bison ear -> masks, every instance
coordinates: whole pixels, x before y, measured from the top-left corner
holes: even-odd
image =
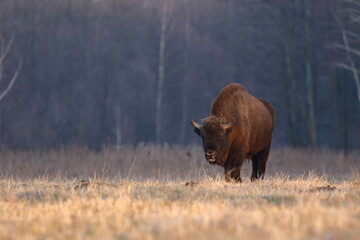
[[[221,126],[224,130],[228,132],[231,131],[231,130],[233,126],[232,122],[228,122],[230,123],[222,124],[221,125]]]
[[[191,123],[194,128],[195,133],[196,133],[200,136],[201,135],[200,131],[201,127],[201,125],[192,120],[191,119]]]

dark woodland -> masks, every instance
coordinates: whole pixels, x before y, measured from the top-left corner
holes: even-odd
[[[325,147],[344,151],[360,149],[360,2],[356,0],[132,0],[0,0],[0,147],[8,149],[42,149],[73,145],[81,145],[97,150],[109,145],[114,146],[144,143],[191,145],[200,143],[190,124],[191,118],[198,122],[209,115],[211,105],[220,90],[229,83],[242,83],[252,95],[267,100],[276,110],[277,116],[272,146],[307,147]]]

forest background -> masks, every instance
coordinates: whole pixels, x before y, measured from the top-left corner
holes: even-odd
[[[243,84],[254,95],[270,102],[277,111],[276,127],[273,143],[274,147],[324,147],[346,151],[360,148],[360,2],[350,0],[222,0],[47,0],[0,0],[0,33],[1,37],[0,80],[0,98],[0,147],[10,149],[40,149],[71,145],[82,145],[95,150],[102,149],[104,145],[116,145],[147,143],[188,145],[200,142],[189,123],[190,119],[198,121],[209,115],[209,109],[218,92],[228,83],[235,82]]]

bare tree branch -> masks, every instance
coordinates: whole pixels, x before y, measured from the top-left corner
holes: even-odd
[[[350,46],[350,42],[349,41],[348,36],[343,25],[340,20],[337,16],[336,14],[333,14],[336,21],[340,29],[343,45],[341,44],[335,44],[335,46],[333,47],[340,49],[345,50],[346,56],[348,61],[350,65],[344,64],[340,64],[340,67],[348,70],[352,72],[354,79],[357,91],[357,95],[359,106],[360,109],[360,74],[355,62],[353,55],[360,57],[360,50],[355,49]],[[353,3],[360,7],[360,3],[357,2]],[[342,1],[349,2],[354,2],[351,0],[344,0]]]
[[[360,2],[357,0],[341,0],[346,3],[355,5],[356,6],[360,7]]]
[[[360,34],[355,33],[355,32],[344,30],[344,31],[346,35],[347,33],[348,37],[352,37],[354,42],[354,40],[356,41],[360,41]]]
[[[9,84],[5,90],[0,94],[0,103],[2,100],[8,93],[12,88],[14,84],[17,79],[22,66],[22,62],[21,59],[18,65],[17,69],[12,78]]]
[[[0,61],[0,65],[3,65],[3,63],[6,57],[9,52],[13,42],[13,35],[10,39],[9,43],[5,46],[7,47],[0,49],[2,50],[1,52]]]
[[[360,70],[357,69],[352,67],[353,66],[348,65],[344,63],[338,63],[334,64],[335,66],[341,68],[352,72],[355,71],[359,74],[360,74]]]
[[[347,41],[347,45],[338,44],[334,44],[333,47],[336,48],[344,50],[348,53],[350,53],[360,57],[360,50],[357,50],[350,47],[348,42],[348,38],[346,34],[347,33],[342,33],[343,37],[343,42],[344,41]],[[345,40],[344,39],[345,37],[347,39]]]
[[[353,52],[349,50],[353,50],[355,49],[351,49],[351,48],[348,41],[347,35],[342,30],[342,35],[343,41],[346,47],[346,51],[347,57],[353,70],[354,71],[352,71],[355,83],[356,84],[359,106],[360,108],[360,76],[356,67],[356,65],[350,53]],[[356,51],[360,52],[360,51],[356,50],[354,51]]]

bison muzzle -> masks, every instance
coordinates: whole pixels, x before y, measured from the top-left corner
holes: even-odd
[[[268,102],[250,95],[246,89],[241,84],[230,84],[221,91],[212,105],[210,116],[202,120],[201,124],[191,120],[194,130],[202,139],[205,157],[209,163],[223,166],[225,170],[225,177],[227,181],[234,181],[241,182],[240,169],[245,159],[251,159],[252,163],[252,171],[251,180],[260,179],[264,178],[267,160],[269,155],[275,119],[275,112],[272,106]]]

